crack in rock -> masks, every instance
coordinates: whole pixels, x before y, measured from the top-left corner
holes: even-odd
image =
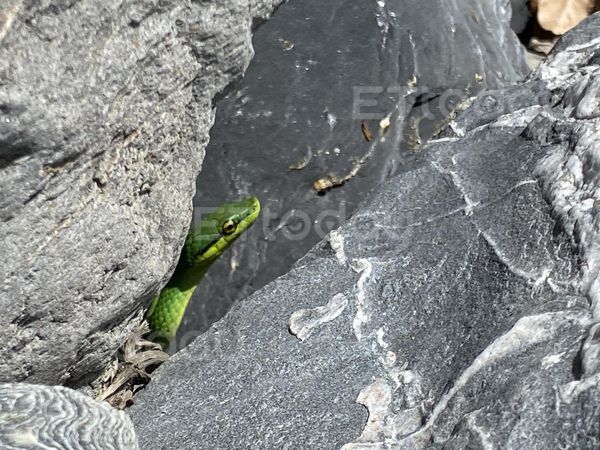
[[[552,271],[553,267],[543,267],[541,273],[527,272],[512,265],[510,260],[503,254],[500,247],[489,234],[479,230],[480,234],[486,241],[493,250],[500,262],[512,273],[529,283],[533,283],[534,287],[538,289],[542,287],[547,280]]]
[[[422,435],[432,428],[438,418],[446,409],[451,399],[478,373],[500,360],[512,354],[523,352],[535,345],[547,341],[553,337],[553,324],[565,318],[565,313],[546,313],[541,315],[523,317],[506,333],[495,340],[463,371],[447,394],[442,397],[435,407],[427,423],[414,435]]]

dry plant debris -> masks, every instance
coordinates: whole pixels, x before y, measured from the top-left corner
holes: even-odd
[[[95,399],[101,401],[105,400],[114,407],[118,409],[124,409],[133,403],[133,394],[138,390],[144,387],[150,380],[150,373],[161,364],[169,358],[168,354],[163,352],[159,344],[145,340],[143,336],[149,332],[148,324],[145,320],[140,327],[136,330],[123,346],[122,353],[122,361],[114,361],[105,371],[100,380],[100,385],[96,392]]]

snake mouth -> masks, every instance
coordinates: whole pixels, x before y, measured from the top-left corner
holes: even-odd
[[[246,199],[245,201],[249,204],[248,213],[245,218],[246,227],[242,231],[248,228],[255,222],[258,217],[260,213],[261,207],[260,202],[258,198],[253,196]]]

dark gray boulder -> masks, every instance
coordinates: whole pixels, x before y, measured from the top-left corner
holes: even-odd
[[[281,0],[234,0],[225,2],[91,1],[35,1],[8,0],[0,3],[0,254],[0,340],[0,380],[74,384],[84,374],[98,370],[130,334],[147,302],[167,279],[177,259],[191,216],[194,181],[200,169],[214,116],[212,98],[243,73],[252,57],[251,28],[255,20],[266,19]]]
[[[511,19],[511,27],[516,33],[520,33],[524,31],[531,17],[528,7],[528,0],[510,0],[512,12]]]
[[[598,309],[599,141],[595,137],[600,124],[597,98],[600,69],[596,56],[600,50],[600,15],[594,15],[567,35],[554,54],[532,75],[526,88],[508,88],[482,95],[472,104],[487,111],[483,117],[468,112],[451,124],[445,136],[425,146],[421,163],[388,181],[356,210],[352,218],[295,264],[292,270],[234,307],[221,321],[162,366],[130,412],[143,448],[167,448],[175,442],[178,448],[341,448],[348,449],[453,448],[596,448],[600,445]],[[525,89],[534,91],[533,99],[523,99]]]

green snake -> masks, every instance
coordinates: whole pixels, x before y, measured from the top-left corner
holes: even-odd
[[[148,338],[162,345],[164,349],[175,336],[193,293],[212,263],[246,230],[254,223],[260,213],[260,203],[256,197],[250,197],[242,200],[223,204],[214,211],[202,217],[199,224],[191,228],[188,234],[177,266],[170,280],[160,293],[153,299],[145,316],[150,328]]]

